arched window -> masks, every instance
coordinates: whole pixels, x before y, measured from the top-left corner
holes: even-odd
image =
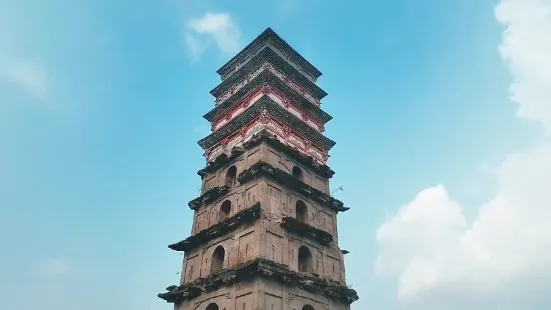
[[[225,185],[230,187],[235,185],[236,183],[237,172],[237,168],[235,166],[231,166],[227,171],[226,174]]]
[[[311,272],[313,271],[312,264],[312,255],[310,251],[307,247],[303,246],[302,245],[299,249],[298,254],[298,268],[300,272]]]
[[[298,166],[294,166],[292,169],[292,175],[300,180],[303,180],[303,173],[301,169]]]
[[[219,221],[223,221],[224,220],[230,216],[231,208],[231,201],[227,200],[223,202],[220,208],[219,215]]]
[[[219,310],[219,306],[215,303],[212,303],[208,305],[205,310]]]
[[[218,246],[214,251],[212,256],[211,265],[211,274],[218,272],[223,269],[223,264],[225,257],[225,251],[223,247],[222,246]]]
[[[304,306],[303,306],[302,310],[316,310],[310,305],[306,305]]]
[[[296,203],[296,219],[301,222],[306,223],[308,223],[308,215],[307,208],[305,204],[305,203],[300,200],[299,199]]]

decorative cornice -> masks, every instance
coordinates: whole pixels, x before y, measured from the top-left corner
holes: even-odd
[[[213,161],[207,162],[207,166],[196,173],[200,176],[203,177],[210,173],[212,173],[233,161],[243,154],[247,150],[259,145],[261,142],[266,142],[271,146],[277,149],[285,152],[289,154],[300,163],[312,169],[323,177],[332,178],[335,173],[330,167],[324,164],[320,164],[311,157],[303,154],[297,149],[291,146],[286,145],[281,142],[272,134],[265,130],[262,130],[240,146],[232,148],[229,154],[224,153],[215,158]]]
[[[189,237],[182,241],[168,246],[171,250],[188,252],[214,239],[236,230],[236,229],[252,223],[259,219],[261,214],[261,204],[258,202],[252,206],[237,213],[233,216],[222,221],[208,228],[201,231],[195,235]]]
[[[239,174],[238,179],[239,183],[244,183],[254,179],[257,175],[263,175],[271,178],[283,185],[294,189],[303,194],[327,206],[331,209],[337,212],[343,212],[349,210],[341,201],[306,184],[299,179],[292,175],[263,161],[259,161]]]
[[[333,236],[329,233],[325,231],[316,228],[306,223],[300,221],[292,217],[283,217],[279,225],[284,228],[288,231],[292,233],[306,237],[319,243],[326,246],[329,246],[333,240]]]
[[[195,211],[197,210],[203,205],[211,203],[219,199],[229,192],[230,188],[229,187],[225,185],[221,187],[215,187],[207,191],[201,195],[201,196],[194,199],[189,202],[188,205],[191,209]]]
[[[261,68],[266,63],[270,64],[279,71],[296,83],[319,101],[325,97],[327,93],[313,82],[308,79],[290,65],[272,50],[268,48],[269,49],[264,49],[256,55],[246,64],[230,77],[224,80],[209,93],[217,98],[225,93],[244,79],[251,73]]]
[[[208,121],[213,122],[230,110],[234,107],[237,106],[250,97],[265,83],[282,92],[290,101],[295,103],[316,117],[324,124],[330,121],[332,117],[317,106],[306,99],[282,81],[272,72],[268,70],[265,70],[250,81],[242,88],[237,91],[226,100],[207,113],[203,117]]]
[[[271,42],[284,53],[290,57],[292,61],[298,64],[304,70],[315,79],[319,78],[323,74],[309,62],[270,28],[265,29],[258,37],[249,44],[240,52],[219,69],[217,73],[224,78],[231,72],[233,71],[236,65],[244,60],[249,55],[264,47],[267,43]]]
[[[266,117],[274,117],[289,126],[294,131],[301,136],[308,139],[314,144],[327,151],[335,145],[334,141],[324,136],[284,109],[275,102],[269,96],[265,95],[261,98],[249,108],[230,122],[208,136],[197,142],[205,151],[237,131],[242,129],[246,125],[253,121],[264,113]]]
[[[211,292],[224,286],[228,286],[242,281],[252,279],[258,277],[269,278],[282,284],[294,286],[314,294],[318,294],[343,303],[349,305],[359,299],[356,291],[343,285],[338,282],[318,277],[312,274],[292,271],[284,265],[268,260],[260,258],[229,268],[220,271],[205,278],[201,278],[190,283],[179,286],[171,286],[167,288],[168,292],[159,294],[158,297],[165,300],[170,303],[180,303],[185,300],[193,299],[205,293]]]

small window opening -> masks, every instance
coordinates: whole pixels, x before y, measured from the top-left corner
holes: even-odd
[[[308,215],[307,208],[304,202],[303,202],[299,200],[296,204],[296,219],[301,222],[306,223],[308,222]]]
[[[231,166],[226,173],[226,176],[225,185],[231,187],[235,185],[236,183],[237,172],[237,168],[235,166]]]
[[[208,305],[205,310],[219,310],[219,306],[215,303],[212,303]]]
[[[219,217],[219,221],[223,221],[224,220],[230,216],[231,208],[231,201],[227,200],[223,202],[220,208]]]
[[[225,251],[223,247],[222,246],[218,246],[214,251],[212,256],[211,265],[211,274],[218,272],[223,269],[223,264],[225,257]]]
[[[292,169],[292,175],[300,180],[303,180],[303,173],[301,169],[298,166],[294,166]]]
[[[313,268],[312,267],[312,255],[310,251],[307,247],[303,246],[299,247],[298,255],[299,271],[302,272],[312,272]]]
[[[310,305],[306,305],[301,309],[304,310],[316,310]]]

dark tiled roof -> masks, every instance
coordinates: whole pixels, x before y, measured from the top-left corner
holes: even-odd
[[[270,48],[266,48],[259,53],[251,60],[241,68],[233,75],[221,83],[210,92],[213,96],[218,97],[245,78],[248,74],[260,68],[263,64],[267,62],[271,63],[274,67],[282,72],[306,90],[313,96],[319,100],[323,99],[327,94],[326,92],[314,83],[305,77],[272,50]]]
[[[239,62],[243,59],[250,53],[261,47],[270,41],[291,58],[296,63],[302,67],[306,72],[316,78],[318,78],[323,74],[309,62],[276,33],[270,28],[268,28],[255,39],[240,52],[219,69],[217,73],[224,76],[228,71],[232,69],[233,65]]]
[[[282,81],[270,71],[266,70],[247,83],[245,86],[225,101],[204,115],[204,118],[211,122],[212,122],[218,117],[230,109],[243,98],[255,91],[265,83],[283,92],[288,99],[297,104],[320,119],[325,124],[333,118],[324,111],[306,99]]]

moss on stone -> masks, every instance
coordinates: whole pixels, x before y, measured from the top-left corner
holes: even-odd
[[[195,211],[199,209],[202,205],[205,205],[213,202],[219,199],[229,192],[230,189],[229,186],[224,185],[226,186],[219,187],[215,187],[207,191],[202,195],[199,197],[194,199],[188,203],[188,205],[191,209]]]
[[[262,175],[269,177],[288,187],[292,188],[298,192],[311,198],[327,206],[337,212],[343,212],[349,210],[341,201],[306,184],[296,177],[278,168],[274,167],[268,163],[263,161],[259,161],[239,174],[238,179],[239,183],[244,183],[253,179],[257,176]]]
[[[200,246],[201,245],[235,230],[239,228],[250,224],[260,218],[261,212],[261,206],[258,202],[252,206],[237,213],[233,216],[222,221],[189,237],[182,241],[168,246],[171,249],[177,251],[182,251],[187,252]]]
[[[289,154],[300,163],[310,168],[324,177],[332,178],[335,172],[327,165],[318,163],[310,156],[305,155],[293,146],[285,145],[273,135],[264,129],[252,136],[252,138],[247,141],[241,146],[234,147],[230,152],[230,154],[221,154],[212,161],[207,163],[206,167],[198,171],[197,174],[202,177],[214,172],[237,159],[247,150],[259,145],[262,142],[266,142],[271,146],[277,149],[285,152]]]
[[[284,217],[281,222],[280,225],[288,231],[308,238],[328,247],[333,240],[333,236],[329,233],[325,231],[316,228],[306,223],[299,221],[292,217]]]
[[[259,258],[254,260],[226,269],[209,276],[175,288],[173,285],[169,291],[158,295],[158,297],[165,300],[170,303],[178,303],[184,300],[195,298],[204,293],[210,292],[224,286],[228,286],[238,282],[252,279],[256,277],[268,278],[289,286],[295,286],[309,292],[322,295],[331,299],[340,301],[346,304],[350,304],[359,299],[356,291],[345,286],[337,282],[318,277],[308,273],[297,272],[290,270],[287,266],[268,260]]]

